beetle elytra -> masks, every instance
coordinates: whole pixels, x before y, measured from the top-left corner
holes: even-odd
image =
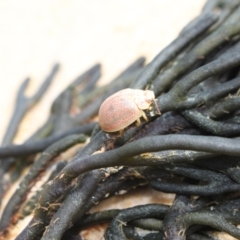
[[[102,104],[99,110],[99,122],[100,126],[104,131],[109,132],[114,132],[121,131],[127,127],[135,121],[140,122],[139,118],[143,117],[146,121],[148,119],[143,110],[148,110],[155,97],[154,92],[149,90],[145,90],[133,89],[128,88],[117,92],[106,99]]]

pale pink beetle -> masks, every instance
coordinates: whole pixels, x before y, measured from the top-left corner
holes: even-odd
[[[99,110],[99,122],[100,126],[104,131],[109,132],[114,132],[121,131],[127,127],[131,124],[136,121],[140,122],[140,116],[147,120],[147,118],[143,110],[148,109],[155,98],[154,92],[149,90],[145,90],[133,89],[128,88],[117,92],[106,99],[102,104]]]

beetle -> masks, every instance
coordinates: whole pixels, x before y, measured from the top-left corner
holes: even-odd
[[[149,109],[150,106],[155,99],[154,92],[150,90],[146,90],[132,89],[128,88],[119,91],[109,97],[104,101],[100,107],[99,112],[99,124],[102,129],[106,132],[116,132],[120,131],[120,132],[131,124],[136,121],[140,124],[140,118],[143,117],[147,121],[147,117],[143,110]]]

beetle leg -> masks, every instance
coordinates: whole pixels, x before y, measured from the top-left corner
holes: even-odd
[[[148,122],[148,119],[144,111],[142,111],[142,116],[146,122],[147,120]]]
[[[119,137],[121,137],[123,133],[124,129],[120,130],[119,131]]]
[[[139,117],[137,120],[136,118],[136,126],[138,126],[142,123],[141,122]]]

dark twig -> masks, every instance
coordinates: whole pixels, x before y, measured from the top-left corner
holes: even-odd
[[[97,188],[100,181],[104,179],[105,174],[105,170],[95,170],[87,174],[76,188],[68,194],[61,207],[53,217],[50,222],[49,226],[41,239],[44,240],[53,239],[57,240],[58,239],[60,240],[64,232],[72,225],[78,215],[79,219],[89,209],[85,208],[88,206],[85,203],[92,197]]]
[[[191,201],[189,197],[178,195],[177,195],[171,207],[168,211],[164,219],[163,224],[163,230],[165,234],[165,239],[168,240],[174,239],[177,240],[184,240],[186,237],[186,235],[179,232],[179,229],[177,223],[181,217],[183,215],[184,215],[189,212],[193,212],[198,210],[201,209],[206,206],[207,202],[205,199],[205,201],[201,200]]]
[[[232,192],[240,190],[240,185],[231,180],[227,175],[221,173],[217,173],[212,171],[195,168],[187,167],[182,167],[178,166],[180,167],[175,167],[171,169],[171,173],[189,178],[191,179],[198,180],[198,184],[180,183],[179,182],[175,183],[168,182],[160,180],[161,181],[155,180],[151,181],[150,185],[155,189],[164,192],[181,194],[182,195],[191,195],[206,196],[210,196],[220,194],[227,192]]]
[[[89,157],[76,158],[65,167],[53,181],[46,185],[39,200],[39,206],[35,211],[34,218],[18,237],[17,239],[32,239],[37,236],[41,235],[44,228],[44,224],[47,212],[43,210],[56,201],[64,191],[70,182],[80,174],[98,168],[123,165],[133,166],[146,165],[146,161],[141,162],[139,161],[135,162],[131,157],[145,152],[157,151],[171,149],[186,149],[191,150],[204,151],[221,154],[225,154],[239,156],[240,154],[240,149],[238,148],[239,140],[235,139],[229,139],[217,137],[194,136],[184,135],[165,135],[167,136],[147,137],[127,144],[120,148],[100,154],[93,155]],[[152,162],[148,160],[147,165],[159,165],[155,160]],[[32,225],[37,226],[37,230],[33,232],[31,227]]]
[[[155,217],[159,219],[163,218],[166,213],[168,209],[168,206],[155,204],[151,204],[147,205],[139,206],[123,210],[118,214],[116,216],[112,222],[110,224],[106,232],[105,233],[105,239],[110,240],[125,239],[123,229],[128,223],[128,222],[143,218]]]
[[[232,112],[239,110],[240,102],[240,96],[236,96],[235,98],[234,96],[225,99],[219,102],[210,108],[212,109],[209,110],[209,114],[211,118],[218,118],[223,117],[223,116],[231,113]]]
[[[194,101],[194,105],[188,102],[186,97],[190,89],[209,77],[219,74],[236,66],[240,65],[240,51],[228,54],[195,70],[182,80],[177,83],[168,93],[169,94],[162,95],[158,98],[157,102],[159,109],[163,112],[174,110],[182,110],[194,107],[203,102],[199,101]]]
[[[208,28],[215,22],[216,22],[218,18],[217,15],[211,14],[207,14],[200,17],[199,17],[195,23],[188,29],[180,34],[178,38],[172,42],[169,46],[160,52],[153,60],[153,61],[146,66],[139,77],[131,84],[131,88],[138,88],[143,89],[147,86],[146,85],[151,83],[154,78],[159,74],[163,67],[173,59],[174,59],[177,54],[193,40],[196,38]]]
[[[105,95],[104,98],[106,98],[106,93],[110,91],[111,92],[113,93],[123,88],[125,88],[129,87],[130,83],[138,76],[143,67],[145,62],[145,58],[144,57],[140,57],[129,66],[121,73],[114,79],[108,84],[104,85],[105,86],[100,86],[87,93],[83,94],[79,96],[79,105],[82,109],[83,108],[92,101],[96,99]],[[109,92],[108,95],[110,94]]]
[[[25,91],[29,82],[29,79],[26,79],[22,84],[18,92],[14,113],[8,127],[6,131],[6,133],[2,141],[3,146],[11,143],[17,131],[18,127],[19,124],[27,111],[40,99],[47,89],[51,83],[55,75],[59,68],[59,64],[55,64],[50,74],[42,84],[38,90],[32,97],[28,98],[25,95]]]
[[[69,148],[77,143],[83,142],[86,141],[86,137],[83,135],[72,135],[67,137],[60,140],[49,147],[41,154],[40,158],[36,160],[29,171],[29,172],[24,178],[20,184],[19,187],[9,201],[3,213],[2,218],[0,222],[0,231],[3,231],[8,225],[9,224],[12,217],[18,208],[26,194],[33,182],[52,160],[62,152]]]
[[[215,135],[219,136],[223,136],[230,137],[239,136],[240,132],[240,126],[239,124],[231,123],[224,122],[211,120],[208,115],[206,116],[203,115],[203,114],[196,110],[184,110],[182,114],[191,122],[200,128]]]
[[[161,74],[155,79],[153,83],[155,92],[157,96],[162,93],[169,89],[173,82],[178,79],[184,74],[186,74],[189,69],[194,66],[194,64],[198,63],[207,55],[214,51],[218,47],[225,43],[227,38],[229,40],[240,33],[240,26],[237,25],[236,22],[240,21],[240,7],[238,7],[230,17],[215,31],[207,37],[205,38],[199,43],[180,60],[167,71],[166,71]],[[182,94],[185,95],[186,91],[183,91]],[[183,89],[179,89],[180,92]]]
[[[28,141],[28,143],[26,143],[18,145],[11,145],[0,148],[0,157],[5,157],[24,156],[40,152],[44,150],[47,147],[57,141],[67,136],[75,133],[76,134],[81,134],[79,133],[86,134],[86,135],[90,134],[96,124],[97,123],[89,123],[91,124],[82,125],[80,126],[67,131],[44,139],[45,140],[40,140],[33,142]]]

